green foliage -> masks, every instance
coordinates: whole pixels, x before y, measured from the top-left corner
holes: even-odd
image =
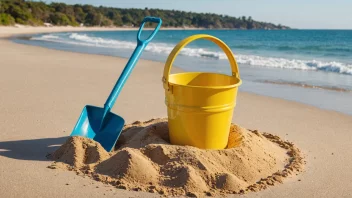
[[[270,23],[254,21],[251,17],[242,16],[237,18],[224,15],[220,15],[208,13],[197,13],[173,10],[151,9],[147,8],[141,9],[126,9],[106,7],[96,7],[89,5],[83,5],[77,4],[73,5],[69,5],[62,3],[53,3],[47,4],[43,2],[36,2],[21,0],[0,0],[0,13],[7,15],[1,15],[2,22],[0,24],[7,23],[13,24],[13,21],[20,24],[37,25],[41,25],[44,23],[51,23],[54,25],[68,25],[77,26],[82,23],[86,26],[109,26],[113,25],[118,26],[138,26],[145,16],[154,16],[162,18],[163,22],[163,27],[184,27],[207,28],[226,28],[249,29],[288,29],[288,26],[276,25]],[[155,24],[151,23],[146,25],[146,27],[155,26]]]
[[[77,5],[75,5],[74,8],[74,13],[75,13],[74,15],[76,19],[77,22],[80,23],[84,23],[85,21],[85,19],[87,15],[83,10],[82,7],[81,7]]]
[[[9,13],[12,17],[16,18],[16,22],[19,23],[25,24],[31,17],[31,13],[27,9],[23,9],[19,6],[17,5],[10,5],[8,11],[8,15]]]
[[[50,14],[50,20],[53,24],[61,26],[65,26],[69,25],[74,26],[78,26],[78,24],[75,20],[73,16],[68,16],[65,14],[60,12],[56,12],[52,14]]]
[[[32,18],[33,18],[39,21],[46,22],[49,18],[51,11],[50,9],[45,3],[41,2],[35,2],[37,3],[30,2],[29,5],[30,10],[31,8]]]
[[[3,13],[1,13],[0,16],[0,25],[6,25],[4,26],[13,25],[15,24],[15,19],[11,16],[7,14]]]
[[[71,23],[69,19],[66,15],[62,13],[56,12],[57,13],[50,14],[50,21],[55,24],[60,25],[69,25]]]

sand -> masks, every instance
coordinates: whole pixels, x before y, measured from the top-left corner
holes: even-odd
[[[40,33],[60,32],[85,31],[129,31],[133,30],[137,31],[140,27],[83,27],[61,26],[54,26],[50,27],[40,26],[37,27],[21,25],[16,25],[18,26],[0,26],[0,38],[3,37],[9,37],[13,35],[31,34]],[[166,28],[164,27],[159,28],[162,30],[195,30],[204,29],[202,28],[182,28],[168,27]],[[143,30],[154,30],[154,28],[143,28]]]
[[[163,119],[154,119],[144,122],[139,121],[126,126],[116,146],[116,150],[110,153],[106,152],[98,142],[82,137],[71,137],[57,150],[48,157],[55,162],[48,168],[55,169],[59,168],[74,171],[78,174],[84,174],[98,181],[112,185],[122,189],[151,192],[166,195],[178,196],[182,195],[199,197],[232,194],[243,194],[249,191],[257,192],[266,188],[283,182],[284,177],[302,172],[304,160],[299,151],[292,143],[283,141],[279,137],[268,134],[262,134],[257,131],[252,132],[232,123],[227,148],[220,150],[212,150],[200,149],[190,146],[173,145],[169,143],[169,132],[166,118]]]
[[[0,197],[157,197],[161,197],[157,193],[123,190],[83,176],[77,176],[75,172],[58,169],[46,168],[54,162],[46,158],[47,154],[53,152],[66,142],[85,104],[102,106],[127,61],[122,58],[66,52],[16,44],[9,41],[0,39],[0,180]],[[349,164],[352,164],[352,116],[281,99],[257,95],[240,91],[232,122],[244,128],[275,135],[286,141],[293,142],[301,151],[307,162],[302,173],[287,177],[282,184],[269,187],[258,192],[248,192],[244,197],[352,197],[352,172]],[[167,113],[164,101],[164,92],[161,81],[164,64],[140,59],[111,111],[122,116],[128,124],[138,120],[146,120],[166,117]],[[2,32],[11,35],[16,33],[0,28]],[[41,32],[33,28],[32,32]],[[238,197],[237,194],[226,197]]]
[[[322,89],[331,91],[344,92],[352,92],[351,90],[343,88],[335,87],[321,86],[315,85],[311,85],[302,83],[286,82],[280,82],[265,80],[261,81],[258,81],[258,82],[271,84],[286,85],[292,86],[305,88],[310,89]]]

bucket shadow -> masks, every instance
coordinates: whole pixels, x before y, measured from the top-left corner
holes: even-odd
[[[40,139],[22,140],[10,141],[0,142],[0,156],[8,157],[9,158],[22,160],[41,161],[49,161],[46,157],[46,155],[55,151],[59,147],[66,141],[68,137],[60,137],[56,138],[46,138]]]

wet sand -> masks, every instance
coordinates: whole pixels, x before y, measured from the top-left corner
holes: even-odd
[[[342,88],[336,87],[320,86],[307,84],[301,83],[288,82],[284,82],[272,81],[267,80],[263,81],[258,81],[258,82],[271,84],[286,85],[292,86],[305,88],[310,89],[320,89],[333,91],[342,92],[352,92],[352,90],[350,90]]]

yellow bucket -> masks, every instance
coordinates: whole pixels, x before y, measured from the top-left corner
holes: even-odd
[[[219,39],[213,36],[205,34],[198,34],[186,38],[176,45],[168,57],[167,61],[164,68],[164,72],[162,80],[165,91],[165,103],[167,107],[169,134],[171,143],[177,145],[188,145],[204,149],[224,149],[227,145],[230,127],[234,109],[236,105],[236,99],[239,86],[242,82],[239,76],[238,66],[231,50],[226,44]],[[215,73],[191,72],[184,73],[170,74],[171,67],[178,53],[189,43],[198,39],[205,39],[213,42],[219,46],[226,54],[232,69],[232,76]]]

